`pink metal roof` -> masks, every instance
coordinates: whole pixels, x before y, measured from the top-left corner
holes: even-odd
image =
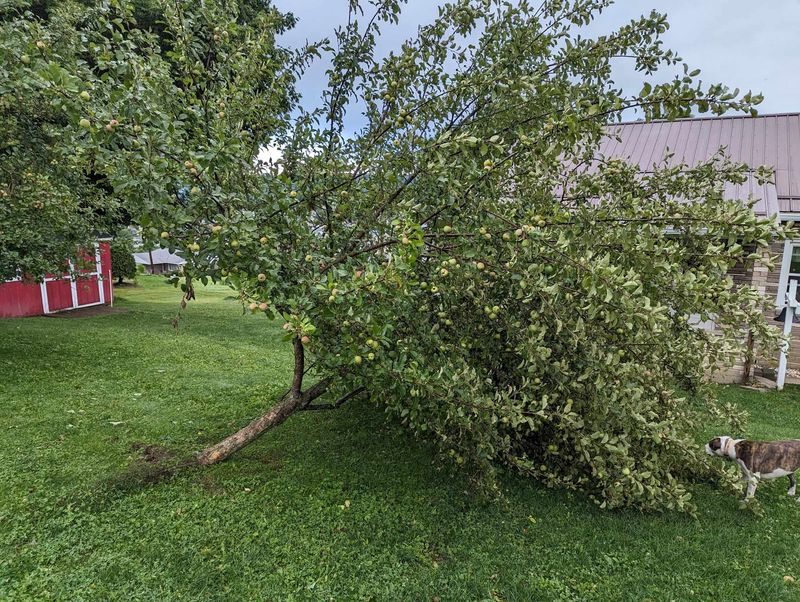
[[[673,121],[633,122],[609,125],[607,129],[609,134],[602,142],[599,153],[606,158],[621,158],[638,165],[644,171],[650,170],[654,163],[660,163],[667,152],[675,153],[669,164],[685,163],[692,166],[713,156],[721,146],[732,160],[750,165],[754,169],[761,165],[771,165],[775,171],[775,183],[761,186],[752,177],[743,186],[726,186],[726,192],[736,198],[745,201],[750,194],[762,200],[754,207],[759,214],[772,215],[778,212],[800,212],[800,113],[754,116],[743,116],[685,119]]]

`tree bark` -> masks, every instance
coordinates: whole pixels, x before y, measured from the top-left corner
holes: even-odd
[[[282,423],[295,412],[323,394],[327,389],[331,379],[327,378],[316,383],[306,391],[302,392],[302,384],[304,372],[304,352],[302,343],[299,338],[294,338],[294,347],[295,365],[292,385],[290,389],[273,408],[244,427],[213,446],[207,448],[198,454],[196,459],[198,464],[202,466],[212,465],[226,459],[232,454],[255,440],[268,430]]]
[[[749,330],[747,336],[745,358],[742,377],[741,384],[748,385],[750,381],[754,357],[754,335],[752,330]]]

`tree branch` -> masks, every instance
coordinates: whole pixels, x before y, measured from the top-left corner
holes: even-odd
[[[366,391],[365,387],[361,386],[353,390],[331,403],[315,405],[307,405],[300,408],[302,410],[312,411],[319,410],[329,410],[336,409],[351,399]]]

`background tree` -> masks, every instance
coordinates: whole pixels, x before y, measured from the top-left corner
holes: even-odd
[[[32,37],[27,29],[18,30],[4,21],[0,46],[0,168],[0,280],[22,274],[38,278],[47,272],[66,272],[68,259],[75,259],[77,248],[92,244],[97,231],[108,231],[118,211],[118,205],[111,195],[102,175],[94,171],[91,166],[70,156],[74,126],[52,95],[43,93],[37,71],[50,69],[50,76],[58,78],[76,69],[76,49],[80,41],[74,28],[75,20],[66,13],[64,19],[54,19],[45,35]],[[49,63],[45,57],[56,52],[63,59],[59,65]],[[58,80],[58,85],[69,86],[74,80],[74,76]],[[3,21],[9,18],[9,12],[0,8]]]
[[[399,1],[370,2],[370,13],[353,1],[348,24],[335,32],[335,41],[290,52],[276,47],[275,36],[287,22],[273,10],[244,22],[239,6],[221,1],[190,5],[159,3],[164,23],[158,36],[133,26],[131,5],[116,2],[91,11],[78,28],[93,62],[76,64],[54,52],[21,69],[39,93],[56,98],[73,134],[60,144],[83,166],[92,165],[144,228],[145,237],[186,255],[183,305],[193,297],[196,280],[229,283],[251,311],[282,319],[296,359],[289,389],[270,411],[197,457],[200,465],[218,462],[299,410],[336,406],[365,391],[417,435],[436,442],[444,458],[467,469],[481,488],[493,490],[497,466],[510,466],[550,484],[585,490],[603,507],[692,508],[686,483],[713,471],[691,438],[698,423],[718,411],[706,375],[740,353],[742,328],[750,329],[765,346],[776,338],[762,320],[763,298],[747,286],[735,286],[727,271],[737,263],[753,263],[781,229],[724,195],[724,182],[743,182],[746,168],[719,157],[693,168],[657,164],[647,173],[596,155],[605,124],[636,108],[647,118],[676,118],[698,112],[753,111],[760,98],[718,85],[701,88],[694,70],[626,97],[612,82],[612,65],[624,58],[648,76],[681,60],[660,43],[667,19],[655,12],[597,39],[581,31],[611,0],[558,0],[512,5],[493,0],[460,0],[442,7],[438,19],[383,60],[373,54],[379,30],[398,19]],[[329,52],[332,60],[320,108],[291,113],[296,74],[318,52]],[[13,23],[21,49],[6,46],[4,61],[14,60],[47,31],[29,15]],[[257,155],[270,142],[284,149],[280,168],[258,164]],[[719,335],[694,329],[686,321],[689,315],[714,316]],[[345,119],[353,111],[362,111],[364,126],[351,134]],[[678,392],[678,381],[699,393],[690,403]],[[336,401],[313,405],[324,393]]]
[[[170,64],[172,37],[161,29],[164,18],[163,1],[136,0],[119,7],[126,16],[125,32],[129,40],[120,40],[121,29],[98,32],[96,14],[113,9],[90,2],[66,0],[17,0],[0,5],[0,23],[3,33],[0,52],[0,173],[0,280],[18,276],[41,277],[44,273],[66,271],[69,258],[76,264],[81,260],[77,249],[93,244],[99,232],[115,232],[121,225],[130,223],[130,214],[114,195],[112,187],[92,154],[77,156],[70,153],[81,144],[75,140],[91,128],[91,119],[78,120],[79,130],[72,117],[84,108],[106,100],[111,91],[101,82],[114,43],[122,42],[128,52],[139,53],[136,40],[149,35],[145,53],[161,49],[163,74],[171,77],[177,90],[188,84],[183,64]],[[271,36],[292,25],[294,18],[274,12],[269,2],[258,0],[239,0],[235,13],[241,23],[251,22],[256,26],[268,24]],[[250,74],[253,94],[271,86],[272,67],[259,74]],[[210,28],[203,30],[211,43],[215,35]],[[291,86],[282,91],[283,96],[291,95]],[[92,98],[97,91],[101,98]]]
[[[117,284],[121,285],[124,279],[134,280],[136,276],[136,265],[133,254],[134,250],[133,238],[129,230],[125,229],[119,231],[113,239],[110,246],[112,267],[113,274],[117,277]]]

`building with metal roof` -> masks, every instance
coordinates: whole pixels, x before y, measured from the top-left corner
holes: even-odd
[[[619,158],[638,165],[644,171],[649,171],[656,164],[663,164],[666,154],[673,153],[666,165],[673,166],[684,163],[691,167],[710,158],[721,148],[733,161],[747,164],[753,169],[763,165],[771,166],[775,172],[774,182],[761,186],[752,175],[745,184],[738,186],[729,185],[725,192],[732,198],[744,201],[751,195],[759,200],[755,207],[757,213],[765,215],[800,213],[800,113],[786,113],[754,117],[746,116],[730,116],[681,119],[673,121],[631,122],[608,125],[608,135],[601,144],[599,154],[607,158]]]
[[[134,253],[134,258],[137,265],[143,265],[146,271],[151,274],[170,274],[179,271],[181,267],[186,263],[185,259],[168,251],[167,249],[156,249],[149,251]]]
[[[608,159],[620,159],[637,166],[643,172],[652,171],[655,165],[664,166],[674,166],[685,164],[692,167],[713,157],[721,148],[732,161],[749,165],[751,172],[746,182],[740,185],[726,184],[727,197],[745,202],[756,198],[755,213],[784,221],[800,221],[800,112],[756,116],[728,116],[681,119],[672,121],[626,122],[607,125],[607,135],[601,143],[598,155]],[[786,296],[791,280],[800,281],[800,239],[773,243],[771,253],[781,258],[775,269],[769,270],[761,264],[749,271],[735,271],[734,280],[753,286],[774,302],[779,310],[786,306]],[[794,351],[800,348],[800,329],[795,329],[790,348],[788,367],[800,376],[800,352]],[[753,171],[763,165],[771,167],[776,175],[771,183],[758,184]],[[754,372],[743,360],[729,374],[729,380],[748,379]],[[767,370],[773,358],[765,358],[761,360]],[[767,320],[776,319],[775,313],[769,313]]]

